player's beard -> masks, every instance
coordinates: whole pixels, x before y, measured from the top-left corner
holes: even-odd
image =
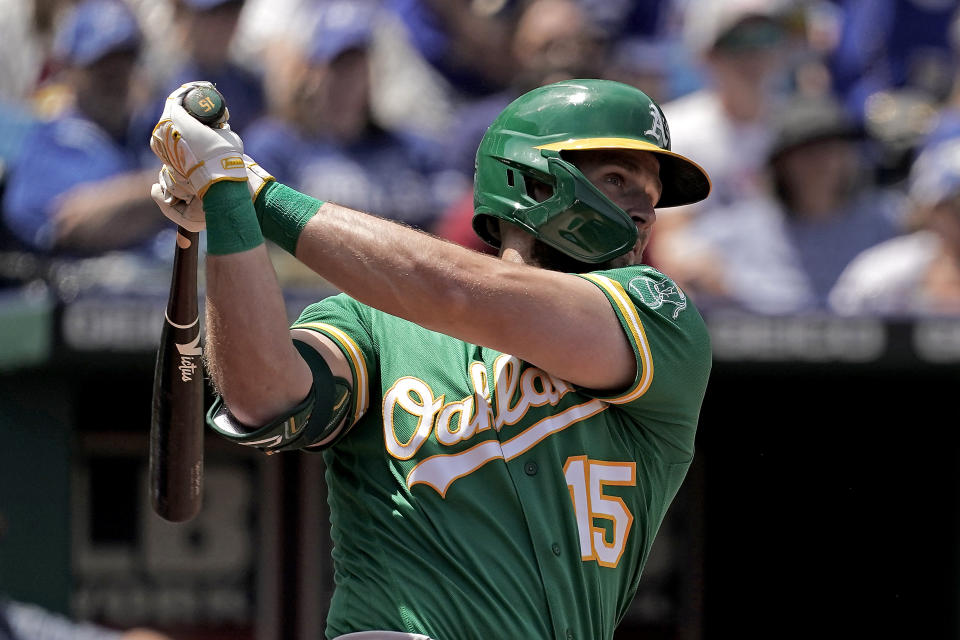
[[[637,263],[632,259],[633,251],[600,263],[588,263],[577,260],[538,240],[534,242],[531,258],[534,265],[545,269],[568,273],[584,273],[607,270],[631,265]]]

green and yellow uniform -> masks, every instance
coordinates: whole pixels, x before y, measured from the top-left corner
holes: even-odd
[[[347,433],[322,453],[327,466],[336,584],[326,633],[329,638],[354,631],[390,630],[424,634],[435,640],[503,638],[610,639],[632,600],[656,532],[692,461],[697,420],[711,366],[709,339],[700,314],[671,280],[649,266],[635,266],[581,275],[603,291],[618,316],[637,358],[637,375],[630,387],[606,394],[578,388],[512,356],[437,333],[339,295],[309,306],[293,326],[317,331],[335,341],[350,363],[354,379]]]

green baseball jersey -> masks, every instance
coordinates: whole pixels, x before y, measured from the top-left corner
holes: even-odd
[[[605,293],[634,349],[638,365],[634,383],[615,393],[598,393],[575,386],[510,355],[434,332],[339,295],[309,306],[294,326],[319,331],[337,343],[350,362],[355,382],[350,432],[323,453],[327,467],[336,587],[328,618],[327,637],[363,630],[390,630],[420,633],[437,640],[504,638],[610,639],[633,598],[655,534],[692,461],[697,420],[711,366],[709,338],[699,313],[670,279],[646,265],[581,275]]]

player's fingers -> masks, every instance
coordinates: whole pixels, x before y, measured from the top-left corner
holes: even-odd
[[[195,195],[186,177],[172,169],[168,165],[164,164],[159,173],[158,181],[166,192],[180,199],[187,201],[191,199]]]

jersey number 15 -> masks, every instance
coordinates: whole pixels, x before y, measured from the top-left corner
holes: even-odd
[[[609,485],[636,486],[636,463],[591,460],[584,456],[571,456],[564,465],[564,474],[570,492],[578,527],[580,549],[582,561],[595,560],[602,567],[616,567],[623,553],[632,526],[633,516],[621,498],[604,494],[604,486]],[[606,526],[595,526],[596,520],[608,520],[610,540]]]

